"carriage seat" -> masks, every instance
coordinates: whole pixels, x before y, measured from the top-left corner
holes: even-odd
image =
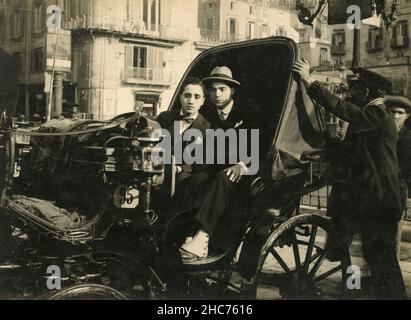
[[[5,208],[9,214],[38,230],[46,233],[60,240],[75,241],[80,241],[89,240],[92,236],[92,229],[100,219],[99,214],[90,219],[75,212],[70,212],[63,208],[57,207],[53,202],[21,195],[14,195],[7,198]]]

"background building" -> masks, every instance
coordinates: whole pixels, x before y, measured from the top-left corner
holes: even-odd
[[[48,114],[50,90],[54,91],[50,110],[53,116],[60,114],[64,101],[80,103],[81,110],[86,116],[98,119],[108,119],[117,114],[134,110],[135,104],[142,105],[144,113],[154,116],[167,108],[179,81],[188,66],[200,52],[219,44],[273,36],[287,36],[297,42],[302,56],[306,58],[316,70],[316,77],[323,81],[338,82],[344,75],[334,68],[335,39],[324,20],[325,13],[314,21],[313,28],[299,23],[294,0],[81,0],[0,0],[0,46],[14,57],[19,67],[19,78],[20,86],[18,112],[29,114],[37,113]],[[62,20],[62,29],[57,33],[48,29],[45,24],[51,13],[47,13],[47,7],[57,4],[61,8]],[[314,11],[317,0],[306,0],[305,5]],[[54,56],[56,42],[58,50]],[[347,58],[351,50],[347,47]]]
[[[55,1],[47,0],[0,0],[0,47],[13,57],[17,68],[19,87],[19,97],[17,107],[17,112],[25,114],[41,113],[45,114],[49,99],[51,70],[50,55],[55,44],[55,34],[47,32],[46,23],[46,10],[49,5],[55,4]],[[70,47],[71,43],[69,33],[61,30],[58,60],[63,63],[55,67],[60,71],[55,73],[55,89],[57,101],[52,101],[53,110],[56,104],[61,105],[63,99],[70,99],[71,91],[70,67],[71,53]],[[63,93],[63,85],[67,88]]]
[[[409,43],[409,22],[411,15],[411,1],[401,1],[399,8],[398,20],[388,29],[380,23],[375,23],[380,21],[374,19],[374,25],[370,25],[363,23],[361,29],[360,64],[386,76],[393,81],[395,94],[411,95],[410,70],[410,55],[411,53]],[[334,69],[351,68],[353,49],[353,31],[348,29],[346,25],[339,25],[329,26],[332,37],[332,43],[331,52]]]

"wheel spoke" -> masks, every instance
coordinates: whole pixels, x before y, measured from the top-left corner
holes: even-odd
[[[314,247],[316,235],[317,233],[317,226],[315,225],[313,225],[311,232],[311,233],[305,259],[304,266],[303,270],[304,274],[308,274],[308,272],[310,261],[311,255]]]
[[[299,273],[301,269],[301,262],[299,250],[298,243],[295,232],[292,235],[292,243],[293,251],[295,262],[296,271]]]
[[[274,257],[286,273],[290,272],[290,270],[285,262],[275,249],[272,246],[269,251]]]
[[[342,266],[340,265],[328,271],[323,274],[322,274],[313,280],[313,283],[316,283],[321,281],[333,274],[341,270],[342,268]]]
[[[313,267],[309,273],[309,279],[313,279],[315,275],[319,269],[324,260],[326,255],[326,251],[325,250],[321,253],[320,254],[320,258],[318,259]]]

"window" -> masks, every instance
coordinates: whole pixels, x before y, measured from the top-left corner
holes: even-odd
[[[206,29],[209,30],[214,30],[214,18],[207,18],[207,24]]]
[[[213,2],[209,2],[207,6],[208,9],[211,10],[212,10],[214,6]]]
[[[328,59],[328,52],[327,48],[321,48],[320,51],[320,65],[323,65],[328,64],[329,60]]]
[[[394,27],[392,32],[391,47],[395,48],[398,47],[398,48],[403,47],[408,47],[409,45],[408,30],[408,21],[399,21],[395,27]]]
[[[332,36],[332,45],[335,46],[340,46],[345,45],[345,31],[335,31]]]
[[[246,33],[247,39],[250,39],[255,37],[255,24],[256,23],[248,21],[250,22],[247,23],[247,28]]]
[[[37,49],[33,49],[31,55],[31,64],[32,68],[31,70],[33,73],[42,72],[44,71],[44,58],[45,60],[44,53],[44,49],[42,48],[35,48]]]
[[[143,0],[142,7],[142,11],[143,21],[145,24],[146,30],[153,31],[157,31],[159,30],[159,26],[161,23],[161,0]]]
[[[137,46],[133,48],[133,65],[131,65],[135,68],[146,68],[147,64],[147,48],[143,47],[137,47]]]
[[[267,37],[268,35],[268,25],[262,24],[260,28],[260,37]]]
[[[233,1],[231,1],[230,4],[230,8],[231,10],[235,10],[236,8],[236,3]]]
[[[382,28],[370,28],[368,34],[368,45],[367,43],[368,48],[383,48],[383,35]]]
[[[20,11],[14,11],[11,16],[10,19],[11,19],[10,23],[11,27],[11,34],[10,34],[12,38],[18,38],[22,36],[23,34],[23,28],[22,24],[23,22]]]
[[[280,27],[280,29],[279,27],[276,31],[276,36],[282,36],[286,37],[287,35],[287,31]]]
[[[229,19],[228,22],[228,33],[229,39],[234,40],[235,40],[237,32],[237,23],[235,19]]]
[[[249,8],[249,13],[252,15],[256,14],[255,13],[255,6],[251,5]]]
[[[407,37],[408,35],[408,22],[406,21],[399,21],[396,27],[394,30],[396,33],[396,37]]]
[[[43,31],[45,26],[45,22],[44,7],[43,2],[39,1],[33,3],[32,20],[32,31],[33,33],[37,33]]]
[[[147,80],[163,80],[163,70],[165,65],[164,56],[164,49],[153,48],[138,46],[126,46],[126,70],[132,78]]]

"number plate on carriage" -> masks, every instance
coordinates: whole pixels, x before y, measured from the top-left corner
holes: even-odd
[[[139,203],[139,191],[131,186],[123,185],[119,185],[116,189],[114,193],[114,204],[117,208],[128,209],[133,209],[137,207]]]
[[[30,143],[30,136],[28,135],[20,134],[16,134],[16,138],[15,142],[18,144],[29,145]]]

